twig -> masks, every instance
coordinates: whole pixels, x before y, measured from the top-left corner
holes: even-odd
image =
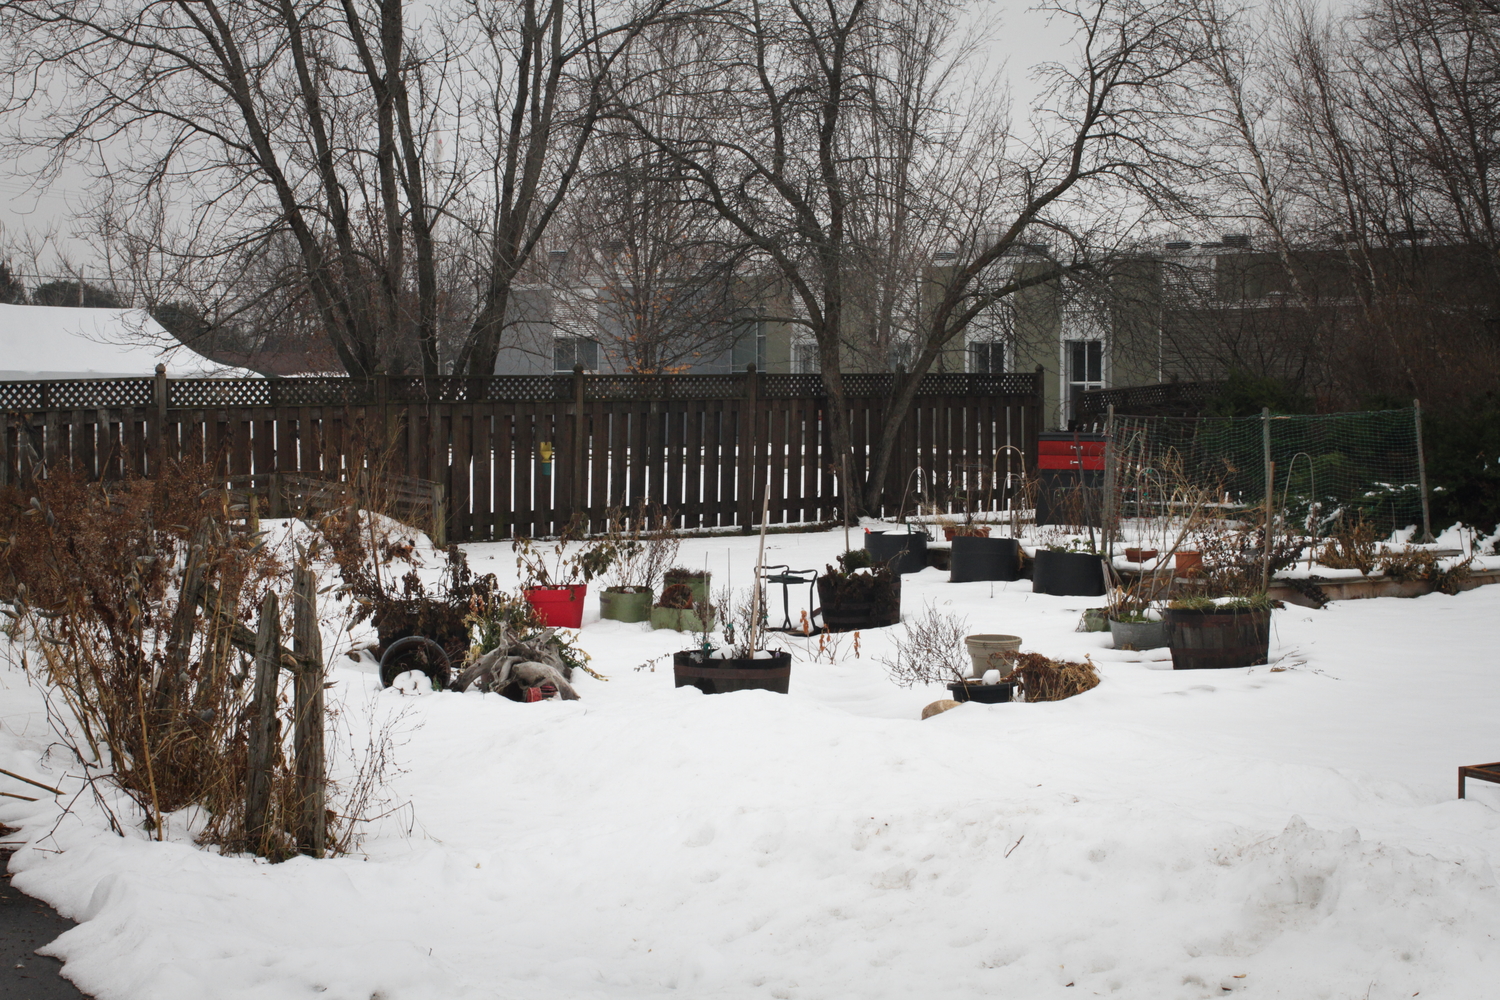
[[[66,794],[58,789],[20,775],[2,768],[0,768],[0,774],[8,776],[34,786],[51,792],[56,795]]]
[[[1013,851],[1017,848],[1024,839],[1024,834],[1005,852],[1004,857],[1008,858]]]
[[[38,798],[0,791],[0,796],[13,798],[33,802],[38,801]]]

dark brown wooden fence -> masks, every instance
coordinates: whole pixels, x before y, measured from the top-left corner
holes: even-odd
[[[154,378],[0,383],[4,430],[0,438],[0,483],[20,482],[69,462],[97,480],[155,475],[176,460],[214,463],[230,478],[292,474],[341,481],[384,476],[416,477],[440,485],[449,539],[461,541],[553,533],[576,512],[586,512],[596,530],[610,508],[648,501],[672,508],[683,528],[756,525],[767,488],[771,524],[833,519],[839,513],[839,485],[828,441],[827,401],[818,375],[758,375],[752,372],[730,375],[314,378],[247,380]],[[1022,471],[1008,445],[1021,450],[1026,469],[1034,464],[1042,408],[1039,374],[929,374],[908,414],[885,490],[882,513],[891,514],[967,492],[975,503],[995,503],[1007,471]],[[846,375],[855,458],[850,473],[862,480],[893,388],[891,375]]]

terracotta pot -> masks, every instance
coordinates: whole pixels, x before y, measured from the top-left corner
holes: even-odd
[[[1202,556],[1201,552],[1185,551],[1180,551],[1175,554],[1175,574],[1182,577],[1194,577],[1200,574],[1202,563]]]
[[[1160,550],[1154,549],[1146,549],[1127,547],[1124,551],[1127,561],[1138,563],[1143,563],[1149,560],[1154,559],[1158,556]]]

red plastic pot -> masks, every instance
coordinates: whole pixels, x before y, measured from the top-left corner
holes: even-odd
[[[560,587],[537,587],[525,588],[525,595],[543,625],[551,627],[580,628],[587,585],[580,584]]]

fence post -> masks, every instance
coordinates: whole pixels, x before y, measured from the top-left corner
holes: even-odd
[[[269,803],[272,767],[279,736],[276,713],[278,680],[281,667],[279,659],[280,633],[278,600],[274,592],[268,592],[262,604],[255,646],[255,719],[249,732],[245,822],[248,846],[255,855],[266,856],[268,852]]]
[[[1108,404],[1105,424],[1104,463],[1101,534],[1106,565],[1112,573],[1115,483],[1116,479],[1114,436],[1114,404]]]
[[[166,455],[166,422],[168,399],[166,368],[164,364],[158,363],[155,367],[153,387],[154,421],[155,425],[150,437],[148,460],[150,477],[160,476],[164,467]]]
[[[1273,510],[1274,478],[1274,463],[1272,459],[1270,423],[1270,412],[1268,407],[1262,407],[1262,421],[1263,453],[1265,485],[1264,547],[1262,583],[1262,591],[1268,590],[1270,578],[1270,563],[1272,547],[1272,538],[1274,525]]]
[[[1417,454],[1419,469],[1419,479],[1422,515],[1422,535],[1418,542],[1425,544],[1429,544],[1435,541],[1430,528],[1430,514],[1428,488],[1425,466],[1425,455],[1423,439],[1422,417],[1419,399],[1414,399],[1413,404]]]
[[[738,463],[739,467],[738,518],[742,532],[749,535],[753,530],[754,512],[754,493],[757,476],[756,461],[757,443],[755,439],[758,428],[758,399],[757,370],[754,362],[746,365],[746,389],[745,401],[741,409],[738,433]]]
[[[326,792],[324,746],[324,669],[316,606],[316,580],[311,569],[305,565],[295,568],[293,592],[294,614],[293,637],[296,662],[294,750],[298,809],[296,828],[298,849],[303,853],[322,858],[326,851]]]

